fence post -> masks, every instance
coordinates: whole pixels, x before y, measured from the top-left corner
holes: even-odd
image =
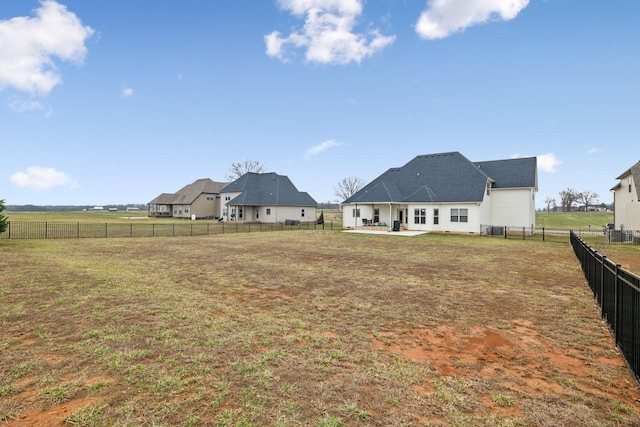
[[[542,227],[542,239],[544,243],[545,240],[545,227]]]
[[[526,227],[523,226],[523,232],[522,237],[523,235],[523,240],[525,240]]]
[[[508,234],[507,226],[504,226],[504,238],[507,239],[507,232]]]
[[[616,264],[615,267],[614,292],[615,290],[615,302],[614,307],[615,311],[614,318],[616,322],[615,331],[615,337],[616,347],[619,347],[620,343],[620,322],[618,318],[619,313],[618,306],[619,302],[618,300],[619,280],[619,276],[620,272],[621,264]]]

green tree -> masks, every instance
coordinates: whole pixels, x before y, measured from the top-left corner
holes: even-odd
[[[0,233],[5,232],[8,226],[8,222],[7,218],[1,213],[5,210],[5,207],[4,200],[0,200]]]

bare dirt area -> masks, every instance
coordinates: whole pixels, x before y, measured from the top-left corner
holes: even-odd
[[[0,423],[5,426],[206,426],[640,426],[638,385],[617,350],[569,245],[460,236],[430,235],[403,238],[318,231],[289,231],[197,237],[28,241],[0,241]]]

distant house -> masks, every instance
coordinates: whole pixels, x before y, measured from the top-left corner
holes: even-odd
[[[251,221],[267,223],[308,222],[316,220],[316,209],[317,203],[308,193],[298,191],[288,177],[274,173],[256,173],[250,172],[243,175],[233,182],[221,189],[222,205],[220,215],[227,221]]]
[[[640,160],[630,168],[616,178],[619,180],[618,184],[612,188],[614,199],[614,223],[616,229],[633,230],[640,230]]]
[[[206,218],[217,218],[221,209],[220,196],[220,190],[229,183],[215,182],[210,179],[206,178],[204,179],[199,179],[176,192],[171,194],[167,193],[163,193],[148,203],[150,217],[165,217],[184,218],[188,219],[194,216],[199,219]]]
[[[343,202],[343,226],[348,229],[370,225],[411,230],[472,233],[491,232],[493,226],[511,226],[535,228],[535,194],[537,190],[537,161],[535,157],[478,162],[472,162],[458,152],[419,155],[401,167],[388,170]]]

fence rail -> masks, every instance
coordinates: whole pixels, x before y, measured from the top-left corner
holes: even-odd
[[[571,230],[581,238],[593,246],[602,246],[608,244],[640,244],[640,231],[634,230],[605,230],[597,228],[573,229],[564,229],[548,227],[539,227],[534,229],[530,227],[515,226],[480,225],[480,235],[489,237],[510,239],[533,240],[540,240],[550,242],[570,243],[570,236]]]
[[[589,246],[576,234],[571,231],[570,236],[573,249],[582,266],[583,271],[596,300],[601,308],[602,316],[607,322],[615,338],[616,343],[637,381],[640,382],[640,277],[626,270]]]
[[[244,223],[236,222],[230,223],[220,222],[220,223],[193,221],[157,223],[140,222],[124,223],[45,222],[10,221],[6,230],[0,234],[0,239],[59,239],[84,238],[148,237],[194,236],[254,232],[292,230],[327,229],[331,230],[340,228],[331,221],[320,224],[314,222],[266,223]]]

